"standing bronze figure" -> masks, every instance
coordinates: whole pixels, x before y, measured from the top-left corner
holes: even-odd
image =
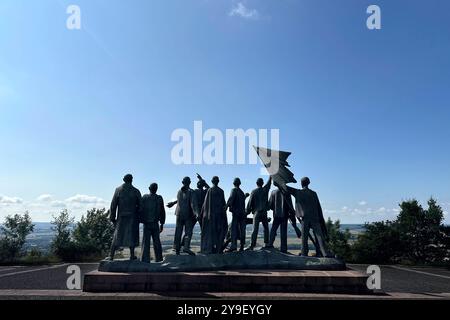
[[[163,198],[157,194],[158,186],[156,183],[152,183],[149,188],[151,194],[145,194],[142,198],[140,222],[144,224],[143,240],[142,259],[143,262],[150,262],[150,247],[151,239],[153,240],[153,244],[156,262],[160,262],[163,260],[162,251],[162,247],[160,239],[160,234],[163,230],[166,217]]]
[[[263,186],[264,182],[262,178],[258,178],[256,184],[257,184],[257,188],[253,190],[248,201],[246,210],[247,214],[253,213],[254,217],[253,230],[251,241],[251,244],[248,250],[253,250],[256,245],[259,228],[260,223],[262,223],[264,230],[264,242],[266,247],[269,242],[269,230],[267,213],[268,207],[268,193],[271,186],[272,178],[270,177],[267,183]]]
[[[178,192],[177,197],[177,201],[167,203],[169,208],[176,204],[177,206],[175,211],[176,217],[176,225],[174,241],[174,248],[177,255],[180,254],[183,231],[184,231],[185,239],[183,245],[183,252],[187,253],[190,255],[196,255],[190,249],[190,245],[192,237],[194,225],[194,222],[198,216],[198,212],[199,212],[197,200],[193,190],[190,187],[191,181],[189,177],[185,177],[182,181],[182,188]]]
[[[116,250],[121,247],[130,247],[130,260],[136,259],[135,252],[135,247],[139,245],[139,215],[141,200],[141,192],[132,185],[133,177],[131,174],[127,174],[123,179],[124,183],[116,189],[111,203],[110,212],[110,219],[115,225],[115,230],[109,259],[113,260]]]
[[[270,236],[269,247],[273,247],[274,242],[276,237],[278,228],[280,228],[280,236],[281,242],[280,251],[287,254],[287,233],[288,223],[289,217],[296,214],[292,210],[293,206],[292,201],[290,194],[285,194],[278,188],[271,192],[271,194],[269,200],[269,207],[272,211],[274,220],[273,219],[272,227],[270,232]]]
[[[295,197],[296,203],[296,213],[297,217],[301,217],[302,221],[301,229],[302,235],[302,256],[308,256],[309,247],[308,246],[308,238],[311,228],[316,237],[317,245],[321,255],[327,257],[332,257],[332,254],[329,252],[326,244],[328,236],[321,206],[318,196],[313,190],[309,189],[310,180],[307,176],[301,179],[302,189],[297,189],[287,186],[288,192]]]
[[[197,189],[194,190],[194,193],[197,199],[198,207],[200,211],[200,215],[197,219],[201,229],[202,225],[202,222],[201,209],[203,206],[204,201],[206,197],[207,192],[210,187],[206,181],[197,173],[198,182],[197,183]]]
[[[206,181],[198,174],[197,173],[198,180],[197,184],[197,188],[193,192],[196,198],[196,201],[199,212],[199,216],[194,216],[192,229],[193,228],[194,229],[197,222],[198,221],[201,229],[202,222],[201,211],[201,209],[208,189],[210,188]],[[184,245],[186,238],[186,233],[182,238],[181,242],[181,246],[185,246]],[[178,203],[178,201],[174,201],[170,203],[171,205],[172,206]],[[174,249],[176,249],[175,246],[174,244]]]
[[[247,221],[247,217],[245,207],[245,200],[249,195],[248,193],[246,194],[240,189],[241,181],[239,178],[235,178],[233,183],[234,187],[231,191],[229,198],[225,207],[232,212],[231,235],[231,246],[228,252],[232,252],[237,250],[237,241],[239,238],[240,244],[240,251],[244,250],[245,244],[246,229]]]
[[[219,178],[216,176],[212,178],[213,186],[208,190],[206,196],[202,209],[202,221],[201,244],[201,252],[207,254],[222,253],[223,242],[224,242],[227,231],[228,221],[227,223],[226,206],[224,191],[218,186],[219,182]]]

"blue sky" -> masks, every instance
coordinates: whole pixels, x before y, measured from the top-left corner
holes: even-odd
[[[135,176],[135,185],[144,193],[151,182],[157,181],[166,201],[174,198],[183,176],[188,175],[195,181],[195,171],[209,180],[212,175],[220,175],[221,185],[228,195],[233,177],[240,176],[247,192],[253,188],[261,170],[259,165],[173,165],[171,133],[178,128],[193,130],[193,121],[202,120],[204,128],[280,129],[280,149],[292,151],[290,162],[296,177],[309,176],[328,216],[348,224],[394,218],[400,201],[415,197],[423,203],[434,195],[446,210],[450,211],[450,19],[450,4],[444,1],[282,0],[164,0],[159,1],[47,0],[34,1],[4,0],[0,2],[0,220],[7,214],[29,210],[35,221],[49,221],[52,215],[65,207],[78,217],[90,206],[108,206],[115,187],[119,185],[124,174],[130,172]],[[382,30],[369,31],[366,26],[366,8],[371,4],[379,4],[382,14]],[[82,30],[67,30],[66,7],[76,3],[81,9]]]

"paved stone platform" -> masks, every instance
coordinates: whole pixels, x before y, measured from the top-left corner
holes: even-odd
[[[88,292],[161,292],[167,293],[174,292],[250,292],[315,293],[368,294],[372,293],[366,287],[367,275],[353,270],[335,271],[307,270],[294,271],[278,270],[267,271],[255,270],[234,270],[232,271],[185,272],[160,273],[154,272],[124,273],[93,271],[84,276],[83,291]]]
[[[80,290],[0,290],[0,300],[134,300],[173,300],[187,302],[185,301],[206,300],[240,300],[244,301],[291,300],[450,300],[450,293],[414,293],[392,292],[381,294],[369,294],[365,295],[345,294],[298,293],[252,293],[244,292],[240,293],[214,292],[195,293],[189,292],[165,293],[95,293],[83,292]]]

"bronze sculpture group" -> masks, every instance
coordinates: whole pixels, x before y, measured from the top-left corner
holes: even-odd
[[[327,247],[327,232],[320,203],[316,193],[309,188],[310,180],[306,177],[301,180],[302,189],[297,189],[286,186],[282,188],[274,181],[276,189],[268,196],[272,183],[272,177],[265,184],[261,177],[256,182],[257,187],[249,194],[240,189],[241,181],[236,177],[233,182],[234,187],[226,201],[224,192],[219,186],[220,179],[214,175],[211,188],[199,174],[196,190],[190,188],[191,180],[186,176],[182,181],[182,186],[177,194],[177,200],[166,204],[170,208],[175,206],[176,224],[173,249],[178,256],[182,252],[191,255],[196,255],[190,248],[195,223],[199,222],[201,233],[201,254],[219,254],[237,251],[239,240],[240,251],[255,249],[260,223],[263,227],[265,248],[272,248],[279,228],[281,236],[281,252],[287,253],[287,236],[288,222],[290,221],[298,237],[302,239],[302,256],[308,256],[308,242],[310,238],[316,249],[316,256],[332,257]],[[120,247],[130,247],[130,260],[136,260],[135,249],[139,244],[139,224],[144,224],[142,262],[150,262],[150,244],[153,240],[156,262],[161,262],[163,258],[160,234],[163,230],[166,217],[163,198],[157,194],[158,184],[152,183],[149,188],[150,193],[143,196],[132,184],[133,176],[128,173],[123,179],[124,183],[115,190],[110,209],[111,220],[116,225],[109,259],[113,260],[116,250]],[[250,246],[245,249],[246,224],[253,224],[253,229]],[[268,210],[273,212],[273,220],[271,230],[269,230]],[[227,209],[232,213],[232,222],[228,226]],[[295,197],[295,209],[292,201],[291,196]],[[253,220],[247,217],[253,213]],[[300,224],[300,230],[296,223],[296,219]]]

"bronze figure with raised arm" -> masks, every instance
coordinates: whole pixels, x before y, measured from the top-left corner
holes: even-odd
[[[269,243],[269,230],[267,213],[268,209],[268,195],[271,185],[272,181],[272,177],[270,177],[266,184],[263,187],[264,181],[262,178],[258,178],[256,183],[258,187],[251,192],[250,197],[248,201],[246,210],[247,214],[253,213],[254,217],[253,230],[251,240],[251,244],[248,250],[253,250],[256,245],[259,228],[260,223],[262,223],[264,230],[264,242],[267,247]]]
[[[190,249],[190,245],[193,232],[194,224],[199,214],[199,209],[198,202],[194,193],[190,186],[191,181],[189,177],[185,177],[182,181],[182,186],[177,195],[177,200],[173,202],[169,202],[167,206],[170,208],[174,205],[177,204],[175,212],[176,218],[176,226],[174,240],[174,248],[177,255],[181,254],[180,253],[182,242],[182,235],[184,230],[185,239],[183,242],[183,252],[187,253],[190,255],[196,255]]]
[[[287,186],[286,185],[288,193],[294,196],[296,205],[295,206],[296,216],[302,220],[301,230],[302,234],[302,256],[308,256],[308,239],[310,229],[312,229],[314,234],[315,234],[318,248],[322,256],[327,257],[333,257],[332,253],[329,251],[326,243],[328,237],[322,210],[320,202],[316,192],[310,189],[309,188],[310,180],[307,176],[301,179],[302,189],[297,189]]]

